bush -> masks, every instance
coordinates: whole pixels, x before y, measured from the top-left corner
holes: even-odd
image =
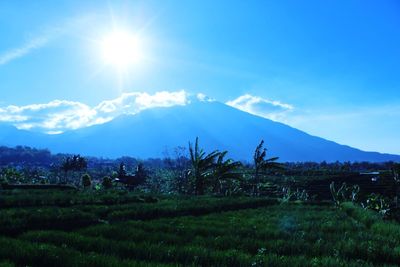
[[[108,189],[112,188],[112,181],[110,177],[109,176],[105,176],[102,181],[102,184],[103,188]]]
[[[368,228],[370,228],[374,223],[379,221],[379,216],[378,218],[377,214],[372,211],[363,209],[359,206],[358,206],[351,202],[345,202],[341,204],[342,209],[346,212],[346,214],[358,221],[362,223]]]
[[[91,178],[89,174],[84,174],[81,178],[83,187],[86,188],[90,187],[91,185]]]

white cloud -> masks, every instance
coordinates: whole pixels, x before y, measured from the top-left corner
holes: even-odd
[[[0,54],[0,65],[3,65],[11,61],[21,57],[29,53],[34,50],[39,48],[45,45],[48,41],[48,37],[42,36],[44,37],[40,37],[32,39],[27,42],[23,45],[17,48],[12,49]]]
[[[95,107],[94,110],[103,116],[114,117],[123,114],[135,114],[141,111],[149,108],[160,107],[168,107],[176,105],[185,105],[189,102],[189,98],[187,93],[183,90],[179,91],[173,92],[164,91],[158,92],[152,95],[145,93],[139,92],[125,93],[116,99],[104,101]]]
[[[249,113],[273,120],[283,121],[288,112],[292,111],[294,108],[292,105],[259,97],[257,96],[253,96],[249,94],[245,94],[233,100],[226,102],[226,104],[233,107]]]
[[[94,107],[78,102],[62,100],[56,100],[43,104],[36,104],[21,106],[10,105],[6,107],[0,108],[0,121],[8,122],[20,129],[32,130],[54,134],[60,133],[66,131],[103,123],[107,122],[122,114],[135,114],[145,109],[157,107],[168,107],[178,105],[186,105],[189,101],[189,95],[183,90],[172,92],[163,91],[152,94],[144,93],[140,92],[126,93],[115,99],[104,101]]]
[[[1,53],[0,54],[0,65],[4,65],[12,61],[22,57],[46,45],[51,41],[61,35],[71,31],[74,31],[79,28],[82,28],[82,25],[86,25],[91,18],[91,16],[86,16],[82,17],[76,17],[70,18],[57,25],[47,26],[41,29],[39,33],[35,36],[30,39],[26,40],[24,43],[17,47],[11,48]]]
[[[45,104],[35,104],[23,106],[17,106],[13,105],[0,109],[0,121],[10,122],[20,129],[45,131],[49,130],[54,131],[62,131],[68,129],[76,129],[82,127],[82,125],[89,124],[94,118],[97,112],[88,106],[79,102],[59,100],[55,100]]]
[[[169,107],[177,105],[185,105],[193,101],[216,101],[201,93],[192,97],[185,90],[172,92],[162,91],[151,94],[143,92],[137,92],[125,93],[114,99],[104,101],[95,106],[89,106],[81,102],[61,100],[55,100],[48,103],[20,106],[12,105],[0,108],[0,121],[9,123],[21,129],[37,131],[52,134],[56,134],[97,124],[101,124],[109,121],[123,114],[135,114],[150,108],[161,107]],[[226,103],[226,104],[244,111],[270,119],[283,121],[287,112],[294,110],[291,105],[246,94]]]
[[[206,95],[202,93],[198,93],[196,96],[197,100],[201,101],[202,102],[212,102],[216,100],[212,98],[211,98]]]

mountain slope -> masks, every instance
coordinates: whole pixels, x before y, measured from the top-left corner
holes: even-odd
[[[265,140],[270,156],[279,156],[281,161],[373,161],[377,162],[391,160],[400,161],[400,156],[373,152],[366,152],[316,137],[286,125],[246,113],[218,102],[203,102],[195,101],[189,105],[150,109],[135,115],[127,115],[121,116],[107,123],[51,136],[36,136],[31,139],[27,137],[16,139],[24,145],[46,147],[55,152],[66,152],[97,156],[116,157],[127,155],[144,158],[153,157],[161,157],[163,152],[167,148],[172,149],[178,146],[187,146],[188,141],[193,141],[197,135],[200,139],[200,145],[210,151],[216,149],[229,151],[229,156],[243,160],[251,160],[255,148],[261,139]],[[3,144],[6,139],[0,132],[0,140]],[[14,142],[13,146],[19,144]]]

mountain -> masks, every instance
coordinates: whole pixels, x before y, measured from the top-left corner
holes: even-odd
[[[33,132],[25,130],[20,130],[11,125],[4,123],[0,123],[0,145],[6,146],[27,145],[32,145],[41,147],[45,147],[50,136],[40,133]]]
[[[9,146],[16,145],[27,145],[42,148],[48,148],[54,152],[79,153],[84,155],[108,157],[114,158],[125,155],[142,158],[161,157],[166,149],[172,150],[178,146],[186,146],[198,136],[202,147],[209,151],[216,149],[229,151],[230,157],[242,160],[251,160],[255,148],[259,143],[261,139],[265,140],[269,155],[280,157],[280,161],[368,161],[374,162],[391,161],[400,161],[400,155],[383,154],[375,152],[367,152],[310,135],[304,132],[284,124],[249,114],[218,102],[207,102],[195,101],[185,106],[177,106],[165,108],[155,108],[146,110],[134,115],[123,115],[107,123],[67,132],[57,135],[48,135],[19,130],[10,126],[0,125],[0,144]]]

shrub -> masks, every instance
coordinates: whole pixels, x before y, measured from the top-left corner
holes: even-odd
[[[90,187],[91,185],[91,178],[89,174],[83,174],[81,178],[83,187],[86,188]]]
[[[365,204],[362,204],[364,208],[374,210],[378,212],[382,217],[386,217],[390,210],[389,200],[382,196],[382,195],[371,193],[368,197]]]
[[[360,207],[361,206],[357,206],[353,203],[349,202],[345,202],[341,204],[342,209],[346,212],[346,214],[364,224],[369,228],[370,227],[376,222],[379,221],[379,217],[373,212],[369,210],[365,210]]]
[[[342,183],[341,187],[336,189],[335,187],[335,183],[333,181],[330,185],[330,191],[333,199],[336,206],[340,206],[341,203],[347,201],[356,202],[358,197],[358,194],[361,188],[357,185],[353,185],[352,187],[347,186],[346,183]]]
[[[105,176],[102,181],[102,184],[103,188],[108,189],[112,188],[112,181],[110,177],[109,176]]]

